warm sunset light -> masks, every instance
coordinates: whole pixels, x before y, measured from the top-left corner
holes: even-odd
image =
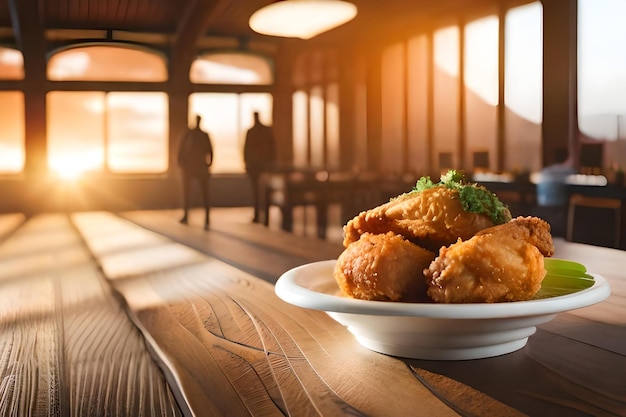
[[[82,176],[85,172],[101,169],[102,165],[102,157],[96,152],[76,152],[66,151],[66,152],[56,156],[50,160],[49,167],[52,172],[60,178],[66,180],[76,180]]]
[[[82,171],[73,167],[64,167],[55,171],[59,178],[60,178],[67,181],[72,181],[76,180],[82,175]]]

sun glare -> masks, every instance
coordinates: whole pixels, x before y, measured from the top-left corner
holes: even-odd
[[[86,153],[66,155],[62,157],[58,156],[51,161],[49,167],[52,172],[61,179],[68,181],[76,181],[85,173],[89,171],[93,171],[102,167],[102,161],[97,156],[86,152]]]
[[[57,167],[54,171],[58,177],[64,180],[69,181],[73,181],[77,180],[81,176],[83,172],[81,170],[74,167]]]

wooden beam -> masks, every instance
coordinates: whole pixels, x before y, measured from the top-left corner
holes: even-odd
[[[228,8],[233,3],[232,0],[195,0],[189,7],[180,21],[176,32],[173,39],[170,51],[170,74],[173,79],[179,79],[188,78],[189,68],[196,54],[196,45],[198,41],[206,32],[213,21],[220,16],[222,12]]]
[[[39,51],[44,44],[43,31],[43,24],[40,20],[39,3],[37,0],[8,0],[10,16],[16,42],[19,48],[28,56],[27,52]]]
[[[39,0],[9,0],[9,6],[13,29],[18,47],[22,52],[24,60],[25,83],[23,88],[25,105],[25,171],[28,175],[35,174],[36,176],[47,171],[47,163],[45,113],[46,51],[46,45],[44,35],[44,25],[40,18]]]

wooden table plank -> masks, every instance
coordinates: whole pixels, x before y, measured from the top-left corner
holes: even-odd
[[[420,404],[437,415],[455,415],[445,404],[433,397],[400,361],[363,349],[342,327],[325,315],[296,308],[276,299],[270,285],[218,261],[209,262],[169,271],[156,277],[148,276],[114,281],[115,287],[124,297],[142,329],[155,343],[176,376],[192,410],[216,410],[215,415],[344,415],[407,415]],[[160,305],[146,306],[145,294],[149,292],[148,288],[160,294],[148,296],[153,300],[161,298]],[[404,390],[390,389],[395,385],[402,385]],[[176,283],[178,290],[172,292],[172,282]],[[345,403],[344,397],[351,398],[354,403]],[[342,352],[339,357],[328,352]],[[136,283],[145,280],[144,285]]]
[[[8,236],[22,224],[25,220],[25,216],[20,213],[7,213],[5,214],[0,214],[0,241],[4,239]]]
[[[454,390],[441,391],[434,395],[429,384],[402,360],[376,353],[360,346],[348,331],[324,313],[295,307],[277,298],[272,285],[207,255],[205,262],[173,266],[160,271],[148,268],[141,274],[135,268],[112,278],[111,282],[124,298],[134,318],[170,376],[179,386],[192,411],[206,410],[203,415],[368,415],[373,416],[444,415],[470,414],[480,410],[499,410],[503,416],[524,414],[488,396],[466,387],[483,406],[477,407],[477,402],[459,401]],[[88,230],[94,222],[86,220],[76,222],[85,236],[96,236]],[[112,259],[105,255],[97,258],[105,270]],[[275,234],[265,232],[266,239],[272,239]],[[148,264],[138,258],[137,264]],[[211,235],[216,231],[202,232]]]
[[[41,215],[30,219],[0,246],[0,363],[0,416],[77,416],[98,415],[121,416],[178,416],[182,413],[160,370],[153,361],[140,334],[130,321],[77,234],[65,215]]]
[[[150,265],[150,251],[136,251],[136,266],[126,263],[110,281],[124,298],[134,318],[160,359],[169,376],[180,388],[191,410],[208,409],[211,415],[429,415],[528,415],[607,416],[626,415],[626,385],[621,381],[626,370],[626,330],[623,295],[625,252],[606,250],[557,240],[557,256],[583,262],[591,272],[603,274],[616,290],[607,301],[594,306],[558,315],[553,321],[540,326],[523,349],[498,357],[468,361],[429,361],[395,358],[372,352],[360,346],[348,331],[322,312],[306,310],[284,303],[274,295],[272,285],[257,279],[250,248],[261,246],[264,239],[275,242],[259,252],[270,251],[287,260],[265,268],[269,275],[279,276],[284,265],[302,259],[292,248],[296,241],[274,239],[275,232],[268,230],[228,232],[232,252],[215,250],[213,246],[226,241],[221,230],[201,231],[192,227],[175,232],[164,230],[181,228],[172,221],[159,222],[159,213],[135,213],[136,217],[126,226],[151,225],[169,235],[181,234],[176,241],[191,240],[206,257],[195,263],[163,264],[160,270]],[[297,238],[311,249],[328,247],[328,241]],[[103,266],[116,261],[112,251],[96,257]],[[87,221],[83,223],[88,230],[94,222]],[[118,241],[124,246],[122,232]],[[225,223],[221,227],[227,230],[231,227]],[[226,256],[225,263],[216,258]]]
[[[274,283],[282,273],[294,267],[307,263],[320,260],[335,259],[344,248],[340,243],[324,241],[316,238],[305,238],[286,232],[272,230],[270,235],[267,234],[268,230],[264,225],[250,223],[246,218],[228,222],[212,221],[210,234],[199,227],[178,224],[179,211],[134,211],[121,213],[122,217],[171,239],[235,266],[267,281]],[[194,214],[193,209],[190,215]]]

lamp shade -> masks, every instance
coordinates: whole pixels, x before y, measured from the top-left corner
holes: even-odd
[[[358,11],[354,4],[339,0],[281,0],[266,6],[253,13],[249,21],[250,28],[259,33],[267,35],[308,39],[345,23],[354,18]]]

